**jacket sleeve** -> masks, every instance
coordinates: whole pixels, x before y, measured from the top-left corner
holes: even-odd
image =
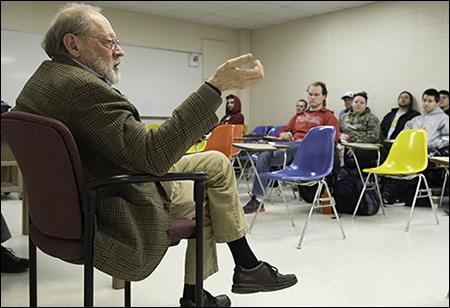
[[[370,113],[368,118],[367,125],[367,134],[365,138],[367,143],[376,143],[380,141],[380,126],[378,118],[374,115]]]
[[[439,138],[437,138],[428,144],[428,148],[431,149],[439,149],[450,146],[449,145],[449,124],[448,117],[444,117],[444,118],[439,124],[438,128],[439,134]]]
[[[335,127],[336,129],[335,144],[337,144],[340,139],[340,126],[339,122],[332,112],[330,113],[326,119],[324,125],[330,125]]]
[[[218,119],[215,112],[221,103],[221,98],[214,90],[207,85],[202,85],[197,91],[193,93],[178,107],[172,112],[172,117],[165,121],[159,128],[146,131],[145,126],[140,120],[136,110],[122,95],[115,93],[114,89],[108,89],[103,86],[90,83],[79,87],[74,91],[72,104],[73,113],[71,123],[72,134],[78,139],[76,143],[84,145],[95,155],[100,155],[103,159],[107,160],[132,172],[144,172],[156,175],[162,175],[168,172],[172,165],[177,162],[190,146],[216,124]]]

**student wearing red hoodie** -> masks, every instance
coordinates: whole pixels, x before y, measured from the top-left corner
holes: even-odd
[[[314,82],[307,87],[308,106],[307,110],[296,113],[284,127],[280,130],[279,137],[286,141],[301,141],[309,130],[314,126],[330,125],[336,127],[336,141],[339,140],[339,133],[340,129],[339,122],[330,109],[324,108],[328,92],[326,86],[323,82]],[[268,172],[273,162],[283,156],[283,151],[276,151],[274,152],[262,152],[257,161],[256,166],[259,173]],[[252,198],[244,207],[244,213],[251,213],[256,211],[260,203],[257,199],[257,196],[263,196],[263,191],[267,186],[268,181],[262,181],[264,188],[261,187],[257,179],[254,179],[252,193]],[[294,143],[286,152],[288,165],[292,161],[301,143]],[[259,211],[264,211],[263,205]]]
[[[231,94],[226,97],[226,113],[224,117],[220,120],[219,124],[244,124],[244,117],[242,113],[241,112],[241,103],[240,98],[232,94]]]

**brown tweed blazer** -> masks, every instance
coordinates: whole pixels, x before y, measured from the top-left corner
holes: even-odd
[[[190,146],[219,121],[214,113],[221,104],[221,97],[208,85],[203,85],[188,97],[158,129],[147,132],[137,110],[125,97],[104,81],[83,69],[67,57],[60,56],[43,62],[26,84],[17,99],[14,110],[52,117],[64,123],[72,133],[78,146],[88,181],[125,173],[147,173],[155,175],[164,175],[176,161],[177,162]],[[130,185],[116,186],[101,191],[97,205],[96,219],[97,227],[94,242],[94,266],[107,274],[130,281],[140,280],[151,274],[163,257],[170,243],[170,236],[168,231],[170,219],[169,208],[170,185],[145,183]]]

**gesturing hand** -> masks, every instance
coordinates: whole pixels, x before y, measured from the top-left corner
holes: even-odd
[[[220,65],[212,76],[207,81],[221,91],[236,89],[244,89],[261,80],[264,76],[263,67],[259,60],[253,61],[253,67],[250,69],[243,69],[239,67],[250,62],[253,58],[253,54],[249,53],[232,59],[227,60],[224,64]]]

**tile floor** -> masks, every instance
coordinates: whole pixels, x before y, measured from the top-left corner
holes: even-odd
[[[409,233],[404,228],[410,207],[394,206],[386,209],[387,215],[353,218],[345,214],[341,218],[348,239],[342,240],[336,221],[319,213],[313,214],[301,251],[296,247],[308,210],[308,204],[294,200],[290,196],[290,207],[294,215],[296,227],[291,227],[285,209],[280,200],[266,205],[266,212],[260,214],[253,230],[248,239],[257,256],[279,268],[282,273],[296,273],[300,282],[292,288],[275,292],[246,295],[232,294],[230,290],[234,264],[227,245],[218,245],[220,272],[207,279],[204,286],[213,294],[225,293],[231,298],[233,306],[388,306],[449,307],[449,301],[446,297],[449,286],[449,217],[439,210],[440,225],[435,224],[430,208],[416,208]],[[146,279],[132,284],[132,306],[177,306],[182,288],[184,252],[185,242],[170,249],[155,272]],[[82,267],[69,264],[43,254],[38,249],[38,300],[40,306],[82,306]],[[2,197],[2,211],[14,237],[5,243],[6,247],[13,248],[18,256],[27,256],[27,237],[21,234],[21,202],[13,193],[8,197]],[[28,306],[28,273],[1,275],[1,306]],[[96,271],[95,276],[95,306],[123,306],[123,292],[111,288],[111,277]],[[245,184],[241,183],[241,197],[243,205],[250,199],[244,190]]]

